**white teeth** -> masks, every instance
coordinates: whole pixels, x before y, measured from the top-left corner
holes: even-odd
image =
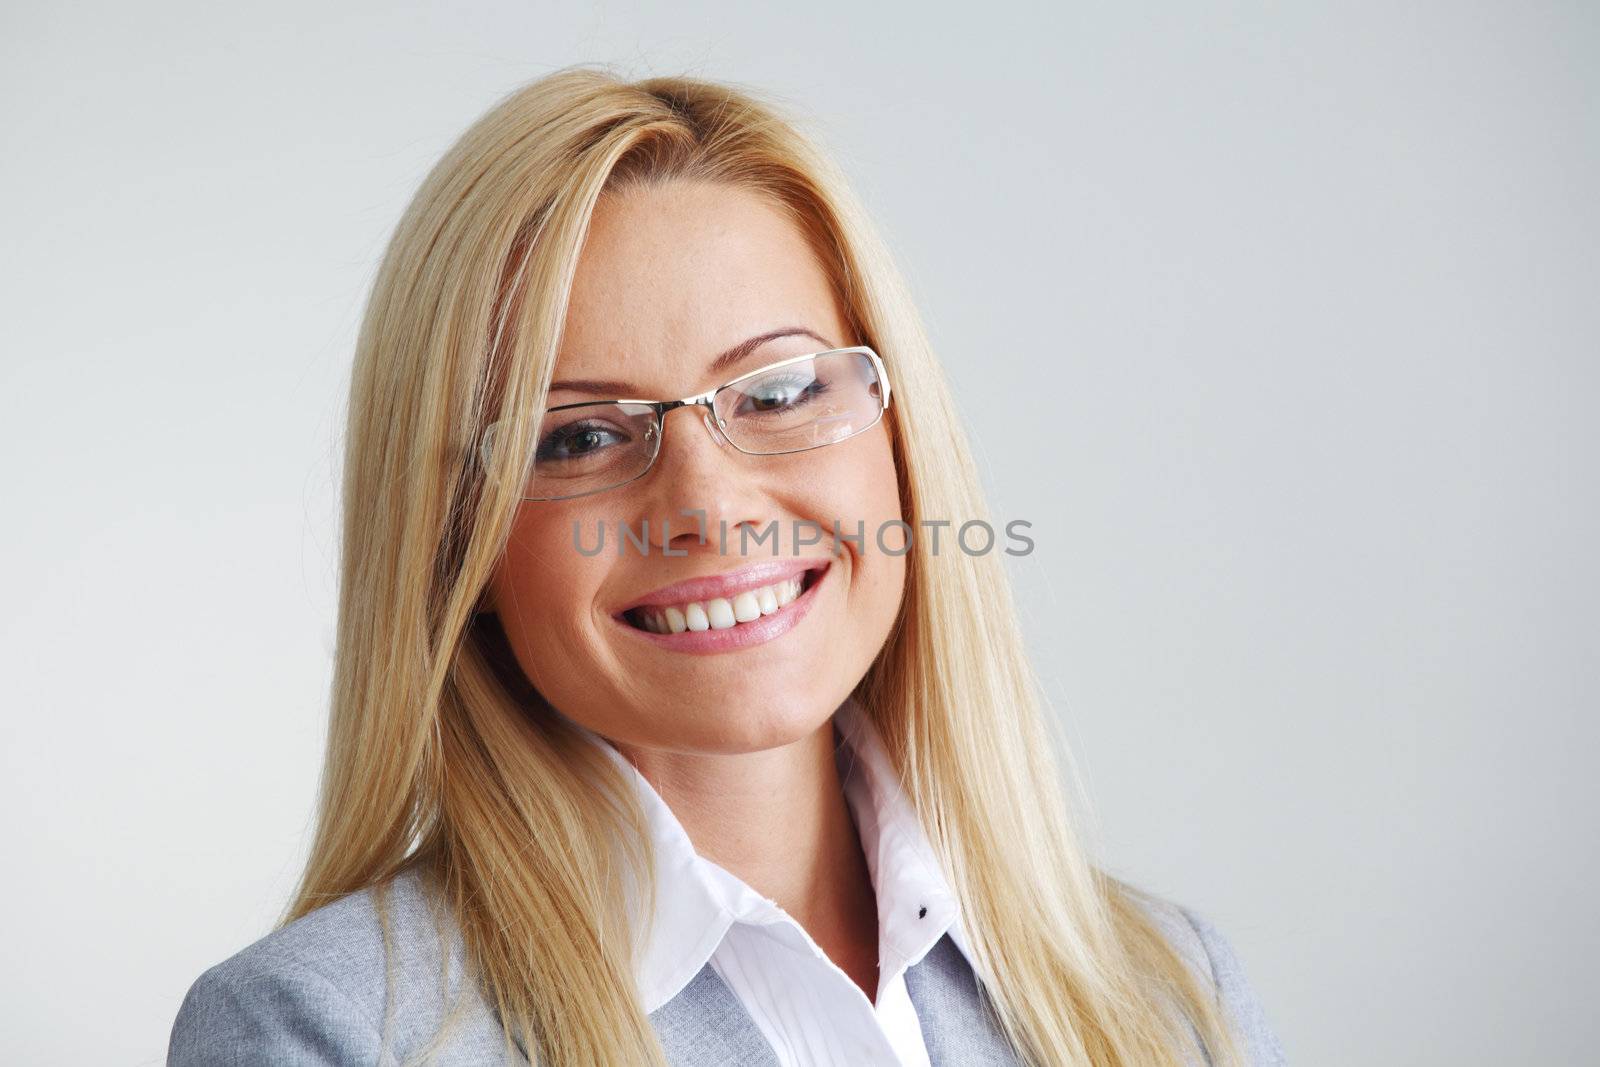
[[[724,598],[714,598],[706,604],[706,613],[709,619],[711,627],[719,630],[733,627],[736,621],[731,602]]]
[[[732,598],[715,598],[702,602],[642,609],[635,613],[641,628],[654,633],[667,634],[727,629],[774,613],[796,600],[802,591],[802,578],[797,577],[737,594]]]
[[[732,602],[732,610],[734,618],[739,622],[748,622],[760,617],[761,612],[757,598],[752,592],[745,592],[737,595]]]

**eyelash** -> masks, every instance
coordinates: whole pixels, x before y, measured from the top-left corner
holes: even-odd
[[[612,426],[597,420],[584,420],[563,426],[552,432],[539,442],[536,448],[536,458],[549,460],[575,457],[569,456],[557,456],[550,454],[561,444],[587,432],[595,432],[606,433],[625,440],[625,435]]]
[[[797,385],[801,387],[799,398],[793,403],[785,406],[784,410],[791,410],[810,403],[827,390],[827,384],[814,377],[803,377],[799,375],[792,375],[786,380],[780,380],[765,384],[788,385]],[[756,412],[756,414],[763,414],[767,412]]]

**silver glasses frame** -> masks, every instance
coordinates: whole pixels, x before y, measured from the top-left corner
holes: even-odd
[[[527,501],[548,501],[572,499],[617,489],[647,475],[654,467],[664,439],[666,414],[680,407],[703,407],[702,419],[715,439],[746,455],[782,455],[814,450],[851,439],[878,424],[889,408],[892,388],[884,363],[877,352],[869,346],[862,345],[822,350],[779,360],[742,374],[710,390],[675,400],[656,400],[625,398],[583,401],[548,407],[540,416],[571,409],[626,404],[648,407],[654,410],[654,446],[649,461],[639,473],[624,481],[598,489],[547,497],[523,496]],[[783,367],[824,356],[859,352],[869,357],[881,388],[879,410],[874,419],[846,438],[824,444],[772,452],[754,451],[742,448],[726,434],[726,421],[717,416],[713,400],[719,393],[742,382]],[[479,462],[486,471],[490,468],[494,440],[505,424],[505,420],[499,420],[484,429],[478,451]]]

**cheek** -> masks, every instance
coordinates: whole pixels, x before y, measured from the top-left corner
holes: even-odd
[[[527,508],[518,519],[492,582],[494,602],[507,637],[532,682],[541,688],[560,684],[564,666],[574,663],[573,649],[592,643],[591,609],[605,573],[606,555],[584,556],[573,545],[573,517],[550,510],[533,513]],[[596,520],[579,518],[580,530],[587,530],[591,545]]]
[[[864,534],[864,543],[841,542],[841,549],[850,555],[853,565],[851,597],[858,603],[857,615],[862,624],[876,628],[887,625],[899,608],[906,572],[905,554],[895,554],[904,545],[904,532],[892,525],[903,518],[896,467],[888,436],[880,426],[862,437],[859,448],[845,446],[832,450],[838,453],[818,481],[819,494],[827,496],[818,510],[841,519],[841,532]],[[880,530],[883,545],[892,551],[885,552],[879,547]]]
[[[892,448],[881,425],[863,436],[858,449],[843,448],[826,484],[836,488],[833,499],[835,513],[845,517],[853,531],[857,520],[863,521],[867,535],[866,552],[876,558],[886,556],[877,549],[878,529],[902,519],[898,478]],[[890,526],[884,533],[884,543],[893,549],[899,545],[901,536]]]

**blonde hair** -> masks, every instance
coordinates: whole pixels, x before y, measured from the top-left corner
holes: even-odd
[[[665,77],[629,82],[603,71],[576,67],[519,87],[474,123],[431,171],[397,227],[376,278],[359,337],[350,395],[336,673],[315,843],[285,922],[415,865],[428,872],[460,930],[476,980],[537,1064],[665,1064],[664,1053],[636,995],[619,857],[650,886],[649,851],[640,810],[613,767],[528,685],[481,600],[519,504],[517,457],[527,455],[555,362],[572,276],[592,210],[605,190],[677,179],[737,184],[763,193],[799,223],[832,279],[848,321],[884,358],[896,391],[890,426],[905,520],[986,517],[987,510],[949,390],[901,278],[839,172],[792,124],[750,92],[704,80]],[[1202,1040],[1214,1063],[1234,1063],[1237,1049],[1213,990],[1198,980],[1136,902],[1137,890],[1099,870],[1086,855],[1055,763],[1069,752],[1042,709],[999,556],[911,551],[903,606],[885,646],[854,694],[876,725],[952,881],[998,1019],[1026,1063],[1088,1065],[1181,1065]],[[485,471],[473,459],[484,426],[505,419],[507,443]]]

